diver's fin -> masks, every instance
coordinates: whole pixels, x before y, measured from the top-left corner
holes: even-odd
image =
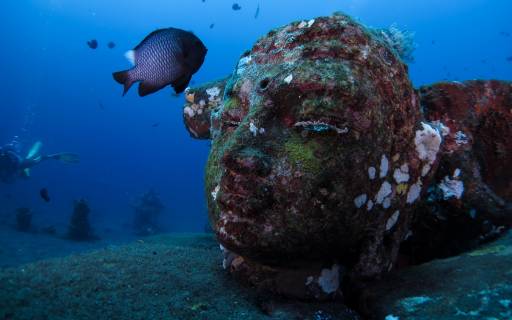
[[[188,85],[192,77],[192,74],[189,74],[187,73],[172,83],[172,86],[177,94],[178,94],[184,91]]]
[[[124,55],[127,60],[133,65],[131,66],[135,66],[135,50],[128,50]]]
[[[124,87],[123,96],[126,94],[135,81],[130,77],[130,71],[132,70],[126,70],[124,71],[114,72],[113,75],[114,80],[121,84],[123,84]]]
[[[26,159],[32,159],[36,158],[39,154],[39,152],[42,147],[42,143],[39,141],[37,141],[30,149],[26,157]]]
[[[147,81],[144,81],[139,84],[138,91],[139,96],[141,96],[142,97],[152,93],[156,92],[166,86],[164,85],[163,85],[151,83]]]
[[[59,160],[65,163],[79,163],[80,159],[78,154],[63,152],[62,153],[58,153],[46,156],[46,158],[50,159]]]
[[[23,168],[23,176],[28,177],[30,177],[30,170],[29,168],[25,168],[24,170]]]

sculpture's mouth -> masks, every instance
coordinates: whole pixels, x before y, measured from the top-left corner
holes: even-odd
[[[242,217],[252,217],[271,207],[273,200],[271,187],[266,184],[264,179],[250,174],[239,174],[229,170],[222,178],[220,185],[220,193],[217,199],[217,203],[220,209],[225,213]]]

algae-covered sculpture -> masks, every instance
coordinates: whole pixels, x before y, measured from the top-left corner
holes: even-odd
[[[28,232],[32,230],[32,212],[29,208],[23,207],[21,208],[16,209],[16,229],[19,231],[24,232]]]
[[[92,229],[90,225],[89,218],[90,209],[88,204],[86,200],[82,199],[74,202],[74,210],[70,222],[68,229],[67,237],[72,240],[79,241],[87,241],[96,240],[97,238],[94,234]]]
[[[159,221],[161,214],[165,208],[157,192],[152,189],[147,192],[141,195],[137,203],[133,207],[135,211],[133,226],[136,234],[143,236],[151,235],[156,233],[160,231],[161,227]]]
[[[411,222],[423,219],[414,214],[427,205],[427,191],[436,186],[444,193],[443,199],[455,199],[460,202],[450,204],[471,212],[472,208],[491,225],[508,227],[510,223],[510,177],[504,174],[498,178],[488,165],[503,165],[511,153],[511,129],[499,116],[505,113],[509,119],[512,102],[510,83],[494,81],[439,85],[415,90],[410,82],[404,58],[410,58],[409,47],[397,43],[397,31],[387,32],[369,29],[342,14],[296,22],[271,31],[255,43],[252,49],[244,53],[230,77],[187,91],[183,117],[187,128],[194,138],[213,140],[206,170],[206,192],[211,223],[225,253],[224,266],[253,284],[288,296],[323,299],[341,296],[341,284],[349,291],[356,290],[368,280],[374,279],[394,268],[402,242],[414,235]],[[466,114],[454,105],[461,103],[454,94],[453,85],[460,91],[466,108],[474,110]],[[484,129],[501,122],[498,137]],[[453,103],[436,104],[436,94],[446,102],[453,98]],[[483,129],[484,138],[477,140]]]

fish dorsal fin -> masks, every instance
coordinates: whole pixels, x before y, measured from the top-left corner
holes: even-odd
[[[143,46],[146,41],[153,36],[158,33],[165,30],[172,29],[170,28],[163,28],[155,30],[146,36],[134,49],[134,51],[136,51],[142,46]]]
[[[135,66],[135,50],[131,50],[127,51],[124,55],[127,60],[133,65],[131,66]]]

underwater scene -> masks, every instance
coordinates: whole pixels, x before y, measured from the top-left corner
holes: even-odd
[[[300,320],[512,319],[512,52],[512,2],[508,0],[322,0],[157,0],[135,1],[6,0],[2,2],[2,32],[0,104],[0,320],[120,319],[219,320],[283,319]]]

